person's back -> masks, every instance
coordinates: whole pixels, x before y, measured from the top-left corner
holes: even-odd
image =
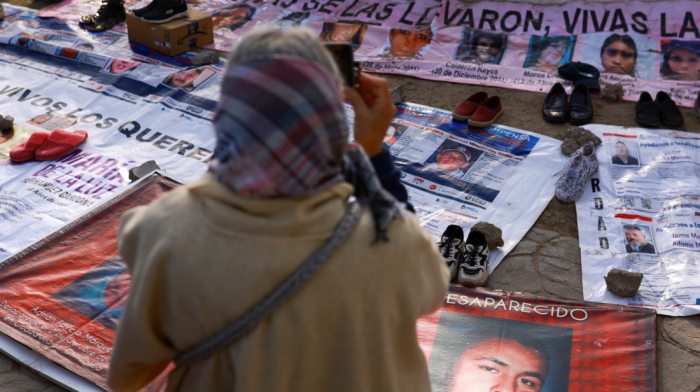
[[[128,302],[120,324],[109,374],[110,387],[118,391],[138,390],[159,374],[176,355],[211,337],[242,316],[283,281],[328,240],[346,210],[347,200],[353,195],[362,198],[349,182],[333,180],[307,196],[265,197],[291,189],[289,182],[299,180],[300,184],[317,173],[319,178],[339,178],[330,159],[331,174],[305,170],[306,177],[274,180],[273,164],[265,165],[267,183],[242,177],[248,171],[223,172],[223,162],[197,182],[175,189],[147,207],[137,208],[123,215],[120,233],[120,251],[133,277]],[[416,319],[437,309],[443,301],[450,276],[432,238],[421,228],[415,215],[397,210],[381,192],[374,192],[373,201],[366,204],[358,226],[306,285],[245,336],[190,367],[174,369],[169,379],[168,390],[197,391],[429,391],[430,387],[426,362],[416,340]],[[218,136],[217,151],[222,158],[227,137],[241,137],[239,133]],[[320,153],[334,154],[333,141],[321,138]],[[360,113],[362,104],[358,95],[348,97]],[[326,128],[330,123],[322,108],[317,114]],[[375,137],[380,147],[388,121]],[[302,63],[299,70],[305,73],[314,67]],[[237,139],[233,144],[239,148],[248,141]],[[247,160],[242,156],[235,156],[234,165]],[[255,68],[248,68],[245,74],[260,72]],[[296,66],[301,61],[281,59]],[[290,65],[285,74],[297,70]]]

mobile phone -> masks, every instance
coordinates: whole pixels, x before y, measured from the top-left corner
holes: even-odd
[[[343,43],[328,43],[324,45],[332,54],[339,69],[345,85],[351,87],[355,87],[355,82],[359,73],[359,63],[355,62],[354,61],[353,47],[349,44]]]

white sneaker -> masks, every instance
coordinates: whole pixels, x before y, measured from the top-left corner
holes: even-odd
[[[457,275],[459,261],[462,255],[462,247],[464,240],[464,236],[463,229],[457,225],[449,225],[442,235],[441,242],[438,243],[440,252],[447,264],[450,274],[451,279],[454,279]]]
[[[466,286],[475,287],[479,287],[484,285],[488,282],[489,276],[488,269],[488,265],[490,254],[487,241],[485,235],[479,231],[471,231],[467,239],[462,259],[460,263],[458,277],[458,282]]]

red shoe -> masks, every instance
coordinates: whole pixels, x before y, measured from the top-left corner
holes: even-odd
[[[502,108],[500,96],[492,96],[482,103],[482,105],[477,108],[475,112],[468,121],[469,125],[476,127],[486,127],[492,125],[495,121],[502,113]]]
[[[35,157],[35,152],[45,143],[49,136],[49,132],[41,131],[33,132],[27,141],[16,146],[10,150],[10,159],[16,162],[20,162],[29,160]]]
[[[486,92],[477,92],[468,98],[454,110],[452,114],[454,119],[461,121],[468,121],[482,103],[487,100],[488,96]]]
[[[52,160],[60,158],[72,151],[87,139],[88,135],[86,131],[80,130],[73,132],[58,129],[54,129],[50,134],[47,141],[35,152],[36,159],[42,161]]]

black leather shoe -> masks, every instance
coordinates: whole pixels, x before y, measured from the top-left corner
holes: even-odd
[[[636,106],[636,122],[641,125],[651,127],[656,127],[660,124],[659,113],[659,107],[656,102],[654,102],[650,94],[646,91],[641,94]]]
[[[567,102],[568,96],[564,88],[560,83],[556,83],[552,88],[545,98],[542,109],[543,119],[550,122],[566,122],[567,118]]]
[[[658,91],[655,102],[658,104],[658,108],[660,120],[661,123],[668,126],[678,126],[683,125],[684,119],[682,114],[674,102],[666,92]]]
[[[593,117],[593,107],[589,91],[585,84],[579,83],[572,92],[568,112],[568,119],[571,124],[585,124],[590,122]]]

